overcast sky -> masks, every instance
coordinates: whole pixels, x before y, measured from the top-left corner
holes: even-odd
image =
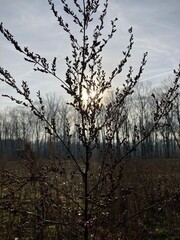
[[[105,36],[110,28],[110,20],[118,16],[117,31],[113,39],[107,46],[103,56],[104,67],[107,74],[116,66],[122,58],[122,51],[126,49],[128,42],[128,28],[133,27],[135,42],[134,47],[129,65],[133,66],[136,72],[144,52],[148,51],[148,62],[143,75],[141,81],[156,85],[167,79],[173,73],[173,69],[178,67],[180,60],[180,17],[179,13],[180,5],[180,0],[109,0],[109,8],[107,17],[106,27],[104,32]],[[58,58],[58,72],[60,77],[64,78],[65,67],[64,60],[66,56],[71,55],[71,50],[69,47],[69,41],[67,36],[59,26],[51,11],[47,0],[0,0],[0,22],[3,22],[5,28],[8,28],[20,45],[25,46],[29,46],[30,50],[38,53],[42,56],[46,58],[51,62],[55,56]],[[43,95],[50,92],[54,92],[67,98],[60,86],[59,82],[55,79],[42,73],[33,72],[33,65],[24,61],[22,55],[14,50],[13,46],[0,34],[0,66],[8,69],[20,85],[22,80],[28,81],[33,98],[37,90],[41,90]],[[0,94],[11,94],[16,96],[12,90],[7,87],[4,83],[0,82]],[[125,73],[118,78],[114,80],[114,86],[121,86]],[[12,103],[6,99],[0,96],[0,108]],[[59,5],[60,0],[58,0],[57,8],[61,14],[63,9]],[[73,30],[74,34],[78,34],[78,30],[74,26]],[[72,0],[66,1],[72,3]]]

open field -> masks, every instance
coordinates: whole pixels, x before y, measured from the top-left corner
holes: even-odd
[[[0,239],[5,239],[9,240],[17,238],[22,240],[39,239],[51,240],[60,239],[82,239],[81,234],[81,208],[83,207],[82,198],[82,184],[80,180],[80,176],[76,174],[69,176],[64,171],[65,164],[53,166],[47,170],[48,166],[47,161],[45,164],[39,163],[34,170],[22,162],[5,162],[1,161],[0,188]],[[116,190],[115,200],[109,209],[101,207],[99,207],[99,213],[92,224],[92,232],[90,239],[131,240],[129,239],[140,240],[152,239],[161,240],[178,240],[180,235],[180,164],[180,159],[164,160],[135,160],[131,159],[124,167],[118,188]],[[93,182],[96,175],[94,174],[91,178]],[[95,209],[92,202],[92,214]],[[71,167],[68,163],[69,172]]]

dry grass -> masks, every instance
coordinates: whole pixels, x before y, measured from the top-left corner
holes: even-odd
[[[35,165],[33,180],[32,173],[28,173],[28,166],[22,162],[11,162],[1,162],[1,169],[7,169],[8,171],[1,171],[0,206],[0,239],[23,239],[77,239],[81,240],[81,224],[82,188],[78,174],[70,176],[63,172],[65,165],[52,163],[53,171],[50,166],[47,172],[47,166],[41,162]],[[126,240],[133,239],[157,239],[161,240],[170,239],[178,239],[180,232],[178,223],[180,220],[179,196],[178,192],[180,188],[180,161],[171,159],[173,160],[130,160],[123,171],[123,175],[119,186],[116,191],[116,201],[108,208],[96,215],[96,220],[92,229],[91,239],[113,239]],[[73,170],[68,166],[70,173]]]

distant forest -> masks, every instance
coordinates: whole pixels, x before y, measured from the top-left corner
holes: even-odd
[[[62,142],[46,131],[46,124],[25,108],[21,107],[17,107],[13,108],[8,108],[0,113],[0,159],[15,160],[24,159],[24,144],[26,143],[30,144],[35,154],[39,157],[45,159],[49,159],[55,156],[66,158],[67,156],[67,152]],[[113,143],[114,153],[114,157],[118,158],[138,141],[142,139],[153,126],[155,116],[152,113],[156,107],[152,97],[148,88],[148,84],[140,85],[137,86],[136,92],[127,100],[125,105],[116,116],[117,117],[123,114],[125,120],[119,128],[118,122],[114,121],[114,129],[115,135]],[[152,133],[132,152],[131,156],[139,158],[176,158],[180,153],[180,97],[178,96],[175,101],[172,109],[161,121],[158,125],[154,127]],[[54,94],[48,94],[44,100],[46,114],[50,121],[55,121],[56,126],[56,130],[63,140],[70,148],[76,157],[81,157],[83,148],[78,140],[76,128],[79,118],[71,106],[66,103],[66,101]],[[98,158],[105,147],[105,132],[101,130],[98,140],[98,147],[93,156],[98,159]],[[114,101],[114,93],[110,92],[107,97],[108,101]],[[163,94],[163,89],[157,89],[155,91],[161,98]],[[98,121],[102,122],[104,115],[102,111],[101,117],[100,115]],[[164,85],[164,91],[166,88]]]

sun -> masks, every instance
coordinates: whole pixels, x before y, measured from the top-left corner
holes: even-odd
[[[87,102],[92,100],[95,99],[95,98],[97,94],[95,90],[89,90],[85,89],[82,94],[82,98],[84,102]]]

